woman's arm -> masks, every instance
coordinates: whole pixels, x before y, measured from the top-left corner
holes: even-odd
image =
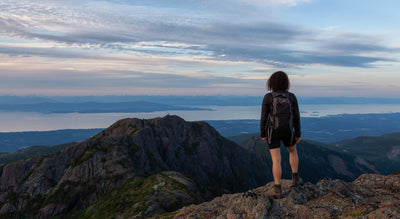
[[[268,95],[267,93],[264,97],[262,104],[261,116],[260,125],[260,135],[263,140],[267,140],[263,138],[267,138],[266,127],[269,111],[268,100]]]
[[[295,131],[294,136],[294,137],[299,138],[301,137],[301,129],[300,118],[300,114],[298,104],[298,102],[296,97],[293,93],[293,103],[292,108],[293,106],[293,123]]]

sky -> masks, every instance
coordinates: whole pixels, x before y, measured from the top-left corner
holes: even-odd
[[[300,96],[398,97],[400,90],[400,12],[400,1],[396,0],[337,0],[333,1],[321,0],[203,0],[147,0],[143,1],[113,0],[106,1],[48,0],[0,0],[0,95],[60,95],[69,96],[92,95],[245,95],[256,96],[266,94],[265,83],[271,73],[280,70],[287,72],[291,82],[291,91]]]

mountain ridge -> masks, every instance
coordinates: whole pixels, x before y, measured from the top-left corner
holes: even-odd
[[[268,169],[264,163],[256,157],[235,144],[219,135],[214,128],[204,122],[187,122],[177,116],[167,116],[150,120],[132,119],[122,119],[90,139],[73,145],[54,155],[46,157],[37,157],[0,165],[0,215],[6,215],[16,217],[41,217],[46,218],[59,215],[71,215],[81,211],[93,205],[103,196],[121,187],[129,179],[133,180],[153,175],[163,171],[177,171],[193,178],[203,185],[207,185],[208,190],[215,194],[241,191],[258,186],[273,178],[262,170]],[[150,216],[156,212],[148,211],[139,214]]]
[[[366,159],[348,153],[340,152],[333,150],[324,143],[306,140],[301,140],[297,145],[297,150],[299,158],[299,173],[304,180],[315,183],[326,176],[347,181],[351,181],[363,173],[385,173],[381,169],[377,167],[371,162]],[[252,152],[271,165],[272,165],[271,157],[268,151],[267,143],[261,139],[258,133],[246,134],[238,136],[234,136],[229,138],[244,148]],[[282,148],[281,147],[282,163],[282,174],[283,178],[291,178],[291,169],[288,161],[289,157],[287,150]]]
[[[387,174],[400,169],[400,133],[390,133],[379,136],[361,136],[351,139],[340,141],[333,144],[331,148],[338,151],[342,151],[350,153],[364,158],[373,161],[380,169],[384,170],[384,173]]]
[[[4,153],[0,154],[0,164],[8,163],[20,160],[25,159],[31,158],[37,156],[42,156],[51,155],[56,153],[76,143],[77,142],[70,142],[72,143],[67,143],[58,145],[48,146],[43,146],[37,145],[39,146],[33,146],[22,149],[19,150],[11,153]]]
[[[80,142],[85,140],[97,134],[104,129],[61,129],[63,130],[41,131],[35,131],[13,132],[0,132],[0,150],[3,152],[14,152],[21,149],[28,147],[39,145],[45,146],[62,144],[70,142]]]
[[[350,139],[359,136],[375,136],[395,132],[400,129],[400,114],[371,114],[349,115],[339,115],[326,117],[314,118],[302,117],[302,132],[303,139],[307,139],[330,144],[343,140]],[[100,129],[77,129],[46,131],[31,131],[4,133],[0,133],[0,152],[10,152],[15,151],[23,147],[38,145],[51,145],[67,143],[72,141],[77,142],[85,140],[93,136],[105,128]],[[259,120],[204,120],[216,129],[222,136],[227,137],[235,136],[245,133],[254,133],[259,132]],[[338,123],[343,125],[336,125]]]

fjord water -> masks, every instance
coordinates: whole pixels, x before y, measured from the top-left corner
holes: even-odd
[[[252,119],[259,119],[261,110],[260,106],[195,106],[195,107],[211,109],[210,110],[174,111],[162,111],[142,113],[62,113],[48,114],[25,112],[0,112],[0,132],[35,131],[40,131],[66,129],[105,128],[112,124],[116,121],[123,118],[138,118],[145,119],[157,117],[162,117],[168,114],[173,115],[177,115],[188,121],[213,120],[229,120]],[[301,116],[306,117],[318,117],[330,115],[347,114],[387,113],[396,113],[400,112],[400,104],[322,104],[316,105],[308,104],[300,105]]]

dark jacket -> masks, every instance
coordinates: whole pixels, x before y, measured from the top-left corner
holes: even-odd
[[[260,133],[262,138],[267,136],[267,132],[266,128],[268,116],[269,112],[270,114],[272,103],[272,97],[271,93],[267,93],[264,97],[262,105],[262,109],[260,125]],[[293,112],[292,111],[293,119],[294,133],[294,137],[301,137],[300,118],[300,114],[298,106],[298,104],[296,96],[292,93],[288,92],[289,94],[289,100],[291,104]]]

